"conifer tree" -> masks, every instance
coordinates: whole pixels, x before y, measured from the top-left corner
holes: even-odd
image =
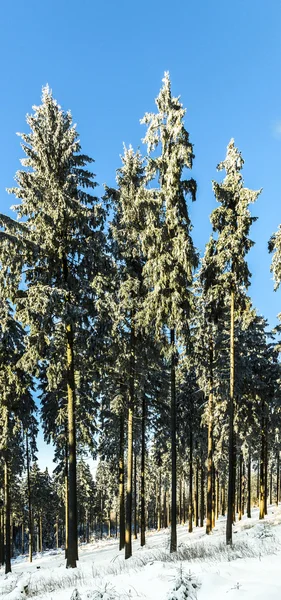
[[[251,224],[257,219],[251,216],[248,205],[256,200],[261,191],[254,191],[244,188],[241,172],[244,162],[241,154],[235,146],[232,138],[228,146],[225,160],[218,165],[218,170],[225,170],[226,175],[222,183],[213,182],[213,188],[215,196],[220,206],[214,210],[211,216],[211,221],[213,229],[217,234],[214,244],[209,268],[213,269],[215,264],[220,273],[220,290],[228,294],[230,309],[230,379],[229,402],[229,467],[228,490],[228,506],[226,540],[227,544],[232,544],[232,509],[234,498],[234,421],[235,387],[235,340],[234,335],[235,313],[239,305],[239,298],[241,287],[247,288],[250,283],[250,274],[245,258],[245,256],[254,243],[248,237]],[[211,286],[213,281],[209,280]]]
[[[18,186],[10,190],[20,202],[15,208],[18,218],[18,223],[2,215],[0,220],[6,231],[6,241],[11,245],[14,241],[19,258],[12,268],[24,268],[26,290],[16,299],[18,318],[30,328],[28,361],[35,366],[44,356],[45,350],[58,326],[63,327],[66,362],[66,382],[68,401],[69,511],[69,544],[67,556],[67,567],[75,567],[77,556],[76,450],[76,417],[75,346],[75,336],[95,317],[97,291],[100,285],[104,262],[102,229],[104,212],[96,198],[90,193],[96,186],[93,175],[87,168],[87,164],[93,160],[82,154],[79,140],[70,112],[64,112],[54,99],[48,86],[43,89],[42,105],[34,107],[34,113],[26,118],[31,131],[21,135],[23,142],[22,146],[26,156],[22,161],[24,169],[17,172],[16,179]],[[84,328],[86,339],[88,329]]]
[[[158,337],[169,330],[168,355],[170,360],[171,420],[172,496],[171,553],[177,550],[176,523],[176,387],[175,371],[177,351],[176,347],[177,341],[188,322],[192,300],[191,286],[193,269],[197,264],[197,256],[191,238],[191,225],[185,198],[188,193],[195,199],[196,184],[194,180],[181,179],[185,168],[192,169],[193,148],[183,121],[186,112],[178,98],[172,96],[169,74],[165,73],[162,87],[156,100],[157,114],[146,113],[141,122],[147,125],[147,132],[143,141],[147,144],[148,155],[147,178],[151,181],[158,180],[159,186],[150,190],[145,200],[146,209],[145,226],[142,235],[143,250],[146,260],[144,271],[145,284],[148,291],[144,303],[142,318],[147,326],[153,324]]]

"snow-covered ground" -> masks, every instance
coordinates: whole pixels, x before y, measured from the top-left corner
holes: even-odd
[[[79,550],[79,560],[77,569],[66,570],[63,551],[48,551],[35,556],[32,565],[28,562],[27,557],[19,557],[12,562],[12,573],[5,576],[3,566],[0,571],[0,600],[16,600],[31,597],[35,600],[80,600],[110,600],[121,599],[166,600],[190,598],[201,600],[229,600],[243,598],[250,600],[281,600],[281,507],[269,507],[268,514],[264,521],[259,521],[257,509],[254,509],[252,519],[244,518],[233,526],[233,548],[225,547],[225,518],[220,518],[211,536],[205,536],[205,530],[198,528],[190,535],[186,526],[178,526],[178,553],[169,555],[169,529],[148,534],[145,548],[140,549],[139,540],[133,541],[133,557],[125,562],[122,552],[118,552],[118,542],[112,539],[81,546]],[[188,595],[170,594],[179,576],[187,581]]]

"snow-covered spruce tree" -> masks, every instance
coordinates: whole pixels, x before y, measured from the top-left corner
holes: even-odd
[[[104,264],[102,227],[105,213],[91,192],[96,186],[93,174],[85,167],[93,160],[82,154],[78,136],[70,112],[64,112],[54,99],[48,86],[43,89],[42,104],[34,108],[34,113],[26,118],[31,133],[21,135],[23,142],[22,146],[26,156],[22,161],[24,169],[17,172],[16,179],[18,186],[9,190],[20,202],[15,208],[19,223],[1,216],[0,220],[6,231],[6,238],[10,244],[15,243],[24,271],[26,289],[17,300],[17,313],[21,321],[30,327],[30,342],[28,358],[33,365],[40,361],[57,327],[63,323],[67,371],[69,483],[69,543],[67,557],[67,567],[75,567],[77,556],[76,450],[76,431],[75,410],[76,398],[75,366],[75,336],[95,315],[96,294]]]
[[[244,162],[241,154],[235,146],[233,138],[227,148],[226,158],[217,166],[218,170],[225,170],[226,175],[222,183],[213,182],[213,188],[215,196],[220,206],[214,210],[211,216],[213,231],[217,234],[213,249],[213,255],[208,268],[212,269],[214,264],[218,266],[220,273],[220,289],[228,294],[230,306],[230,379],[229,402],[229,467],[228,490],[228,505],[226,539],[227,544],[232,544],[232,510],[234,495],[234,427],[235,373],[234,365],[235,361],[234,326],[235,315],[241,287],[247,288],[250,283],[250,274],[245,258],[245,256],[254,243],[248,237],[251,224],[257,219],[251,216],[249,209],[249,204],[255,202],[261,190],[255,191],[244,188],[241,172]],[[212,286],[212,278],[209,278],[210,286]]]
[[[127,452],[127,479],[126,502],[125,549],[125,558],[129,558],[132,554],[131,530],[132,526],[132,485],[133,463],[133,416],[135,403],[136,357],[140,344],[140,334],[136,329],[136,322],[137,314],[141,308],[145,292],[143,282],[143,270],[144,262],[140,239],[140,233],[143,223],[142,209],[143,205],[141,201],[144,191],[143,185],[144,177],[144,169],[143,160],[138,150],[136,154],[130,146],[128,150],[125,146],[122,158],[122,166],[117,172],[118,190],[106,188],[106,196],[112,200],[114,211],[114,217],[110,227],[110,234],[112,241],[112,250],[118,269],[118,309],[116,313],[116,319],[121,325],[127,358],[127,374],[124,373],[124,382],[126,389],[128,401]],[[121,328],[115,325],[116,333]]]
[[[162,88],[156,100],[157,114],[146,113],[141,122],[147,125],[147,132],[143,141],[147,144],[149,157],[147,169],[147,177],[149,181],[158,180],[158,186],[150,190],[146,198],[145,225],[142,235],[143,250],[146,260],[143,272],[145,284],[148,291],[143,306],[141,318],[147,326],[154,325],[157,336],[162,335],[169,330],[169,354],[171,369],[171,445],[172,467],[172,494],[171,553],[177,550],[176,521],[176,397],[175,364],[177,340],[188,323],[192,300],[191,286],[193,269],[197,266],[198,260],[191,238],[191,225],[185,198],[188,193],[195,199],[196,184],[193,179],[182,179],[184,168],[192,169],[193,148],[183,121],[186,112],[178,98],[172,96],[169,74],[165,73]]]
[[[34,442],[37,432],[36,420],[34,416],[35,410],[35,404],[31,393],[33,381],[31,377],[20,364],[25,350],[25,333],[22,327],[15,319],[11,308],[5,298],[0,293],[0,451],[4,472],[4,504],[5,526],[4,538],[5,542],[5,572],[11,572],[10,520],[11,516],[11,496],[10,483],[11,477],[22,471],[24,464],[24,432],[29,430],[34,446]]]

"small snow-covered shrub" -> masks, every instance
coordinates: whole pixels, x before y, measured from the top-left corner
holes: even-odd
[[[196,591],[200,586],[198,581],[193,574],[189,570],[188,574],[184,572],[181,565],[177,572],[177,573],[172,590],[168,593],[167,600],[197,600],[197,595]]]
[[[90,592],[88,592],[87,597],[89,600],[123,600],[131,598],[130,592],[128,593],[122,591],[121,593],[116,590],[116,588],[109,583],[104,583],[106,584],[97,589]]]
[[[81,600],[81,596],[78,591],[76,587],[73,591],[73,592],[71,596],[70,600]]]

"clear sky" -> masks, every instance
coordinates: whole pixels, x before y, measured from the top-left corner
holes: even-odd
[[[22,154],[19,138],[14,133],[28,130],[24,118],[34,104],[40,104],[41,87],[48,82],[62,107],[71,110],[79,132],[83,150],[97,160],[94,167],[101,195],[103,183],[114,184],[123,142],[140,148],[145,129],[138,122],[146,111],[154,111],[154,99],[159,91],[164,71],[170,70],[173,95],[181,95],[182,102],[187,109],[186,124],[195,153],[193,176],[198,181],[198,197],[191,209],[194,241],[202,254],[211,231],[209,216],[216,204],[211,187],[211,180],[217,178],[216,165],[224,158],[227,143],[233,136],[245,160],[243,173],[246,186],[255,189],[264,188],[252,212],[260,219],[252,226],[251,236],[256,243],[249,256],[249,265],[253,274],[250,294],[259,313],[267,317],[271,326],[276,325],[276,316],[281,310],[281,291],[274,293],[266,242],[281,222],[281,4],[280,0],[238,0],[231,2],[224,0],[179,1],[155,0],[79,0],[14,0],[1,3],[0,26],[1,87],[0,106],[1,137],[0,148],[0,210],[7,213],[13,200],[4,190],[11,185]]]

